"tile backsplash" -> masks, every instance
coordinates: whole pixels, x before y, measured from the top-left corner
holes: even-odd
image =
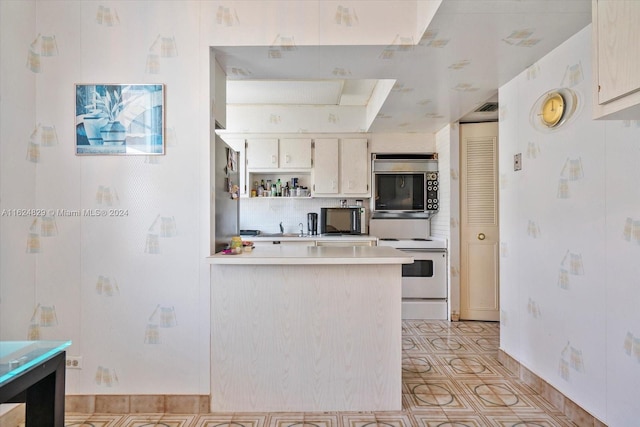
[[[321,207],[333,207],[340,206],[340,198],[300,198],[241,198],[240,203],[240,229],[260,230],[265,233],[279,233],[279,225],[282,221],[285,233],[297,233],[300,229],[299,223],[303,223],[303,232],[307,233],[307,213],[314,212],[320,215]],[[369,208],[370,198],[361,199],[364,207]],[[356,199],[346,199],[349,206],[356,205]]]

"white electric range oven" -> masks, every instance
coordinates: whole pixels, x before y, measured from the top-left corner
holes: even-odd
[[[446,320],[448,316],[447,256],[446,241],[432,238],[379,238],[378,246],[389,246],[411,254],[415,263],[402,265],[402,319],[417,319]]]

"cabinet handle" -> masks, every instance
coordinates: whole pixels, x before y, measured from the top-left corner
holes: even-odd
[[[285,161],[286,163],[290,163],[290,156],[288,155],[285,156]]]
[[[276,155],[272,155],[272,164],[276,164],[277,163],[277,159]]]
[[[479,241],[480,240],[485,240],[486,237],[484,233],[479,233],[477,237]]]

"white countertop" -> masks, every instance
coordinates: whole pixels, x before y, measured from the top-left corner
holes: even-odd
[[[313,246],[307,247],[274,245],[276,246],[259,247],[250,252],[236,255],[226,255],[219,253],[207,258],[209,264],[230,265],[312,265],[381,264],[413,264],[413,258],[410,254],[390,247],[370,246],[340,247],[319,247]]]

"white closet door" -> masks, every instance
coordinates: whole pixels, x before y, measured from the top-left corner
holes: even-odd
[[[499,321],[499,250],[498,196],[497,175],[498,123],[478,123],[476,124],[461,124],[461,131],[461,240],[460,244],[461,274],[460,319],[471,320]]]

